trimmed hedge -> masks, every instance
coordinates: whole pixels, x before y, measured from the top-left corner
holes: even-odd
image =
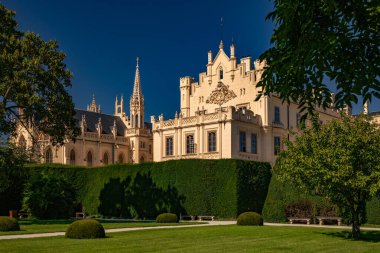
[[[66,238],[81,239],[105,238],[105,231],[103,227],[98,221],[94,220],[77,220],[70,224],[66,231],[65,236]]]
[[[170,213],[162,213],[157,216],[156,221],[158,223],[176,223],[178,222],[178,218],[176,214]]]
[[[237,225],[252,226],[262,226],[263,224],[263,217],[259,214],[255,212],[245,212],[241,214],[240,214],[237,219]]]
[[[155,219],[158,214],[168,212],[177,214],[206,215],[210,215],[226,219],[231,218],[235,219],[240,212],[251,211],[261,213],[266,197],[271,176],[271,168],[268,163],[228,159],[216,160],[188,159],[190,160],[175,160],[157,163],[127,164],[118,164],[90,169],[68,166],[43,164],[31,166],[32,173],[40,173],[47,170],[61,174],[73,183],[77,190],[78,202],[82,203],[88,215],[101,215],[107,217],[118,217],[144,219]]]
[[[8,217],[0,217],[0,231],[19,231],[20,229],[20,228],[19,224],[17,220],[13,218],[12,219]]]
[[[321,215],[322,216],[333,216],[338,215],[344,218],[347,223],[350,214],[341,212],[337,207],[324,198],[312,195],[305,191],[294,187],[286,182],[280,182],[275,175],[273,175],[270,184],[266,201],[263,210],[263,214],[265,222],[286,222],[287,218],[286,211],[288,206],[294,205],[298,206],[306,202],[312,206],[312,211],[311,218],[315,219],[315,216]],[[367,224],[380,224],[380,200],[376,197],[367,203]]]

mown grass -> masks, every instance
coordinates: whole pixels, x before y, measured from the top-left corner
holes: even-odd
[[[15,231],[1,232],[0,230],[0,235],[8,235],[27,234],[38,233],[61,232],[66,231],[67,227],[75,220],[66,220],[68,219],[60,220],[41,220],[36,219],[32,220],[23,220],[19,221],[21,231]],[[172,225],[185,225],[189,224],[193,225],[198,223],[191,222],[171,223],[160,223],[143,221],[139,222],[125,222],[105,220],[100,220],[100,221],[105,229],[118,228],[143,227],[163,226]]]
[[[76,252],[80,253],[89,252],[332,252],[380,252],[380,232],[364,232],[361,240],[354,241],[346,238],[347,231],[333,229],[294,227],[273,227],[269,226],[253,227],[231,225],[227,226],[200,227],[134,231],[123,233],[109,233],[105,239],[78,240],[61,237],[26,239],[8,240],[0,241],[0,248],[2,252],[26,252],[30,253],[37,252]]]

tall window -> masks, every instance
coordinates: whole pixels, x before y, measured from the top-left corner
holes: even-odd
[[[275,123],[279,123],[281,122],[280,117],[280,108],[277,106],[275,106],[275,113],[274,117],[275,115],[274,120]]]
[[[108,152],[104,153],[103,158],[103,163],[104,165],[108,165],[109,162],[108,159],[109,161],[108,157],[108,153],[106,153]]]
[[[118,161],[120,163],[124,163],[124,158],[123,154],[119,154]]]
[[[167,137],[166,140],[166,156],[172,156],[173,154],[173,137]]]
[[[45,155],[45,162],[48,163],[52,163],[53,161],[53,154],[51,149],[50,148],[46,150]]]
[[[194,136],[192,135],[187,135],[186,140],[186,152],[187,154],[191,154],[194,153]]]
[[[76,157],[75,156],[75,152],[73,148],[70,152],[70,163],[71,165],[75,165],[75,161]]]
[[[252,134],[251,137],[251,153],[257,154],[257,134]]]
[[[274,136],[274,155],[278,155],[280,151],[280,147],[281,143],[280,137],[276,136],[275,138]]]
[[[22,134],[21,137],[19,139],[19,146],[24,149],[26,148],[26,141],[24,136]]]
[[[239,136],[240,152],[246,152],[246,133],[242,131],[240,131]]]
[[[87,154],[87,165],[88,167],[92,167],[93,163],[92,159],[93,161],[92,153],[90,150]]]
[[[208,152],[215,152],[216,150],[216,133],[214,132],[209,132],[208,135]]]
[[[223,78],[223,71],[222,67],[220,67],[219,74],[219,79],[222,80]]]
[[[299,128],[299,123],[300,117],[299,113],[296,113],[296,127]]]

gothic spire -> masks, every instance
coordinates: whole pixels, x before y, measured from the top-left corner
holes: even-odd
[[[141,98],[143,97],[142,94],[140,81],[139,64],[139,59],[137,56],[137,61],[136,68],[134,84],[133,92],[132,96],[135,98],[137,97]]]

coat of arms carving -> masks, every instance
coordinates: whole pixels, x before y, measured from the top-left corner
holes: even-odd
[[[216,104],[220,106],[225,103],[236,97],[236,94],[231,90],[229,90],[229,86],[222,83],[223,82],[218,82],[217,87],[211,93],[209,97],[206,101],[207,102],[205,103]]]

